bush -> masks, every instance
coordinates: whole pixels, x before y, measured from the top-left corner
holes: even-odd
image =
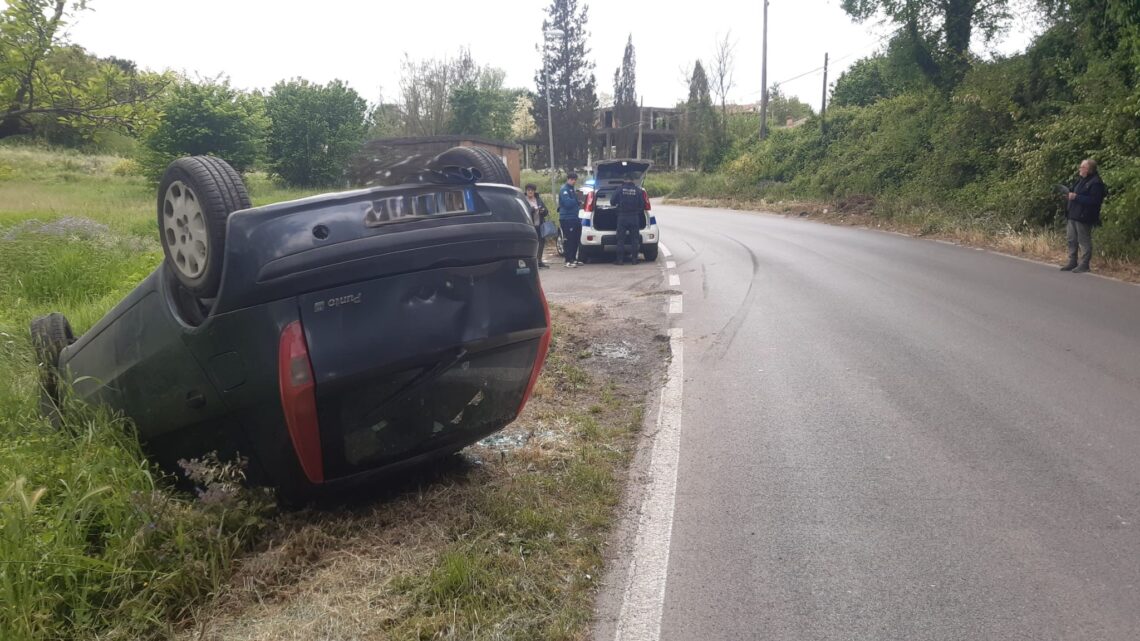
[[[123,159],[114,164],[111,169],[111,174],[118,176],[124,176],[137,175],[143,172],[143,168],[136,159]]]
[[[228,81],[209,81],[201,83],[184,82],[175,86],[164,105],[162,117],[155,130],[146,137],[144,151],[138,160],[146,175],[157,180],[170,162],[179,157],[190,155],[213,155],[224,159],[238,171],[243,172],[253,167],[262,156],[266,119],[263,98],[230,87]]]
[[[342,181],[349,157],[358,150],[366,131],[366,103],[355,91],[338,80],[322,86],[299,79],[277,84],[265,101],[269,120],[268,141],[268,159],[273,172],[287,184],[294,186],[327,186]]]

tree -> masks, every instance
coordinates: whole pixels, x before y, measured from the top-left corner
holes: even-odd
[[[894,94],[889,87],[883,70],[884,58],[877,56],[859,59],[842,73],[836,81],[830,100],[832,107],[852,106],[865,107]]]
[[[65,46],[63,28],[72,16],[69,5],[75,10],[85,9],[86,1],[70,3],[66,0],[11,0],[0,15],[0,138],[21,134],[35,133],[44,122],[54,122],[136,131],[151,114],[149,103],[161,93],[169,79],[152,74],[139,74],[132,63],[125,65],[116,60],[101,61],[82,53],[84,65],[76,65],[78,48],[69,49]]]
[[[451,95],[458,86],[470,80],[479,70],[468,49],[462,48],[456,57],[414,61],[406,55],[401,64],[400,94],[406,135],[429,136],[449,133],[451,125]]]
[[[621,66],[614,71],[614,108],[618,130],[614,140],[620,157],[634,157],[636,150],[637,124],[640,117],[636,89],[636,65],[635,52],[630,34],[625,48]]]
[[[275,84],[265,103],[269,124],[267,138],[267,157],[273,172],[287,184],[297,186],[323,186],[334,185],[343,178],[349,157],[358,150],[366,131],[367,104],[356,92],[338,79],[324,85],[313,84],[302,78]]]
[[[537,136],[538,129],[531,112],[533,101],[532,97],[522,92],[516,99],[512,116],[511,135],[511,139],[517,141],[532,139]]]
[[[768,117],[772,125],[783,127],[788,119],[798,120],[813,115],[812,108],[795,97],[790,97],[783,94],[778,83],[771,86],[769,93]]]
[[[453,90],[449,99],[451,110],[450,132],[458,134],[478,135],[506,141],[510,137],[516,99],[524,92],[520,90],[504,89],[505,71],[487,65],[463,82]]]
[[[722,124],[727,121],[726,97],[734,86],[735,45],[730,38],[731,32],[727,32],[724,37],[716,42],[713,61],[711,85],[712,90],[716,95],[721,105],[722,113]]]
[[[539,129],[541,140],[547,140],[547,132],[552,129],[555,135],[555,164],[567,168],[583,166],[587,162],[588,151],[596,120],[597,98],[593,63],[589,61],[589,50],[586,45],[588,34],[586,30],[588,7],[584,5],[579,9],[578,0],[552,0],[542,25],[542,33],[556,28],[565,35],[544,40],[542,46],[542,67],[536,71],[535,80],[537,89],[531,113]],[[554,123],[547,122],[547,89]]]
[[[697,60],[694,64],[692,72],[688,77],[688,99],[684,105],[685,115],[681,129],[681,148],[685,161],[691,166],[700,166],[705,164],[717,134],[717,119],[712,101],[708,78],[701,61]]]
[[[727,95],[734,86],[735,48],[735,43],[731,41],[731,32],[729,32],[716,42],[714,54],[710,85],[721,105],[721,111],[720,126],[710,147],[709,156],[705,160],[705,165],[716,165],[727,152],[730,143],[728,133]]]
[[[910,49],[912,58],[930,81],[946,90],[953,89],[963,78],[970,65],[969,46],[975,31],[979,31],[987,43],[1003,31],[1010,18],[1009,0],[917,0],[843,0],[842,7],[847,13],[860,22],[882,14],[900,26],[900,32]]]
[[[163,108],[163,113],[158,125],[145,139],[145,150],[141,162],[149,176],[157,179],[173,159],[186,155],[213,155],[223,158],[239,171],[249,170],[259,159],[264,145],[264,135],[267,125],[264,99],[258,95],[245,93],[230,87],[228,80],[211,79],[198,83],[184,81],[174,86]]]
[[[376,103],[372,108],[368,117],[369,127],[367,137],[372,138],[381,138],[398,136],[404,132],[404,119],[399,104],[386,102],[381,91]]]

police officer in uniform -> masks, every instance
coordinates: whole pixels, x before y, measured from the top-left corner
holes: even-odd
[[[566,182],[559,191],[558,198],[558,204],[559,220],[564,239],[564,249],[565,267],[572,268],[582,265],[578,258],[578,254],[582,228],[579,216],[580,205],[575,187],[578,176],[572,172],[567,175]]]
[[[639,264],[638,256],[640,249],[640,227],[645,214],[646,193],[631,180],[626,179],[618,190],[611,196],[610,205],[618,208],[616,229],[617,237],[615,265],[624,264],[627,254],[632,264]],[[627,247],[630,253],[626,253]]]

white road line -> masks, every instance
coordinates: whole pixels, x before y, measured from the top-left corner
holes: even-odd
[[[664,257],[669,258],[673,255],[671,251],[663,244],[659,244],[659,248]]]
[[[669,314],[680,314],[683,312],[682,297],[681,295],[674,295],[670,297],[669,306]]]
[[[666,261],[666,269],[675,269],[677,264],[673,261]]]
[[[669,274],[669,284],[671,287],[680,286],[680,279],[678,275],[674,274]]]
[[[620,615],[616,626],[615,641],[655,641],[659,640],[665,593],[678,471],[683,389],[683,335],[680,327],[669,330],[672,355],[665,384],[661,391],[658,417],[649,472],[649,480],[639,513],[638,529],[625,587]]]

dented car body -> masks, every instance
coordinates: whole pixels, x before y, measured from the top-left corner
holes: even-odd
[[[55,369],[80,400],[112,406],[133,420],[148,450],[164,463],[215,449],[248,454],[258,479],[299,497],[454,452],[507,425],[521,412],[538,376],[550,339],[549,313],[536,271],[537,238],[518,189],[508,185],[471,182],[376,187],[239,210],[227,215],[223,270],[215,297],[203,300],[188,293],[168,261],[157,269],[89,331],[60,349]]]

